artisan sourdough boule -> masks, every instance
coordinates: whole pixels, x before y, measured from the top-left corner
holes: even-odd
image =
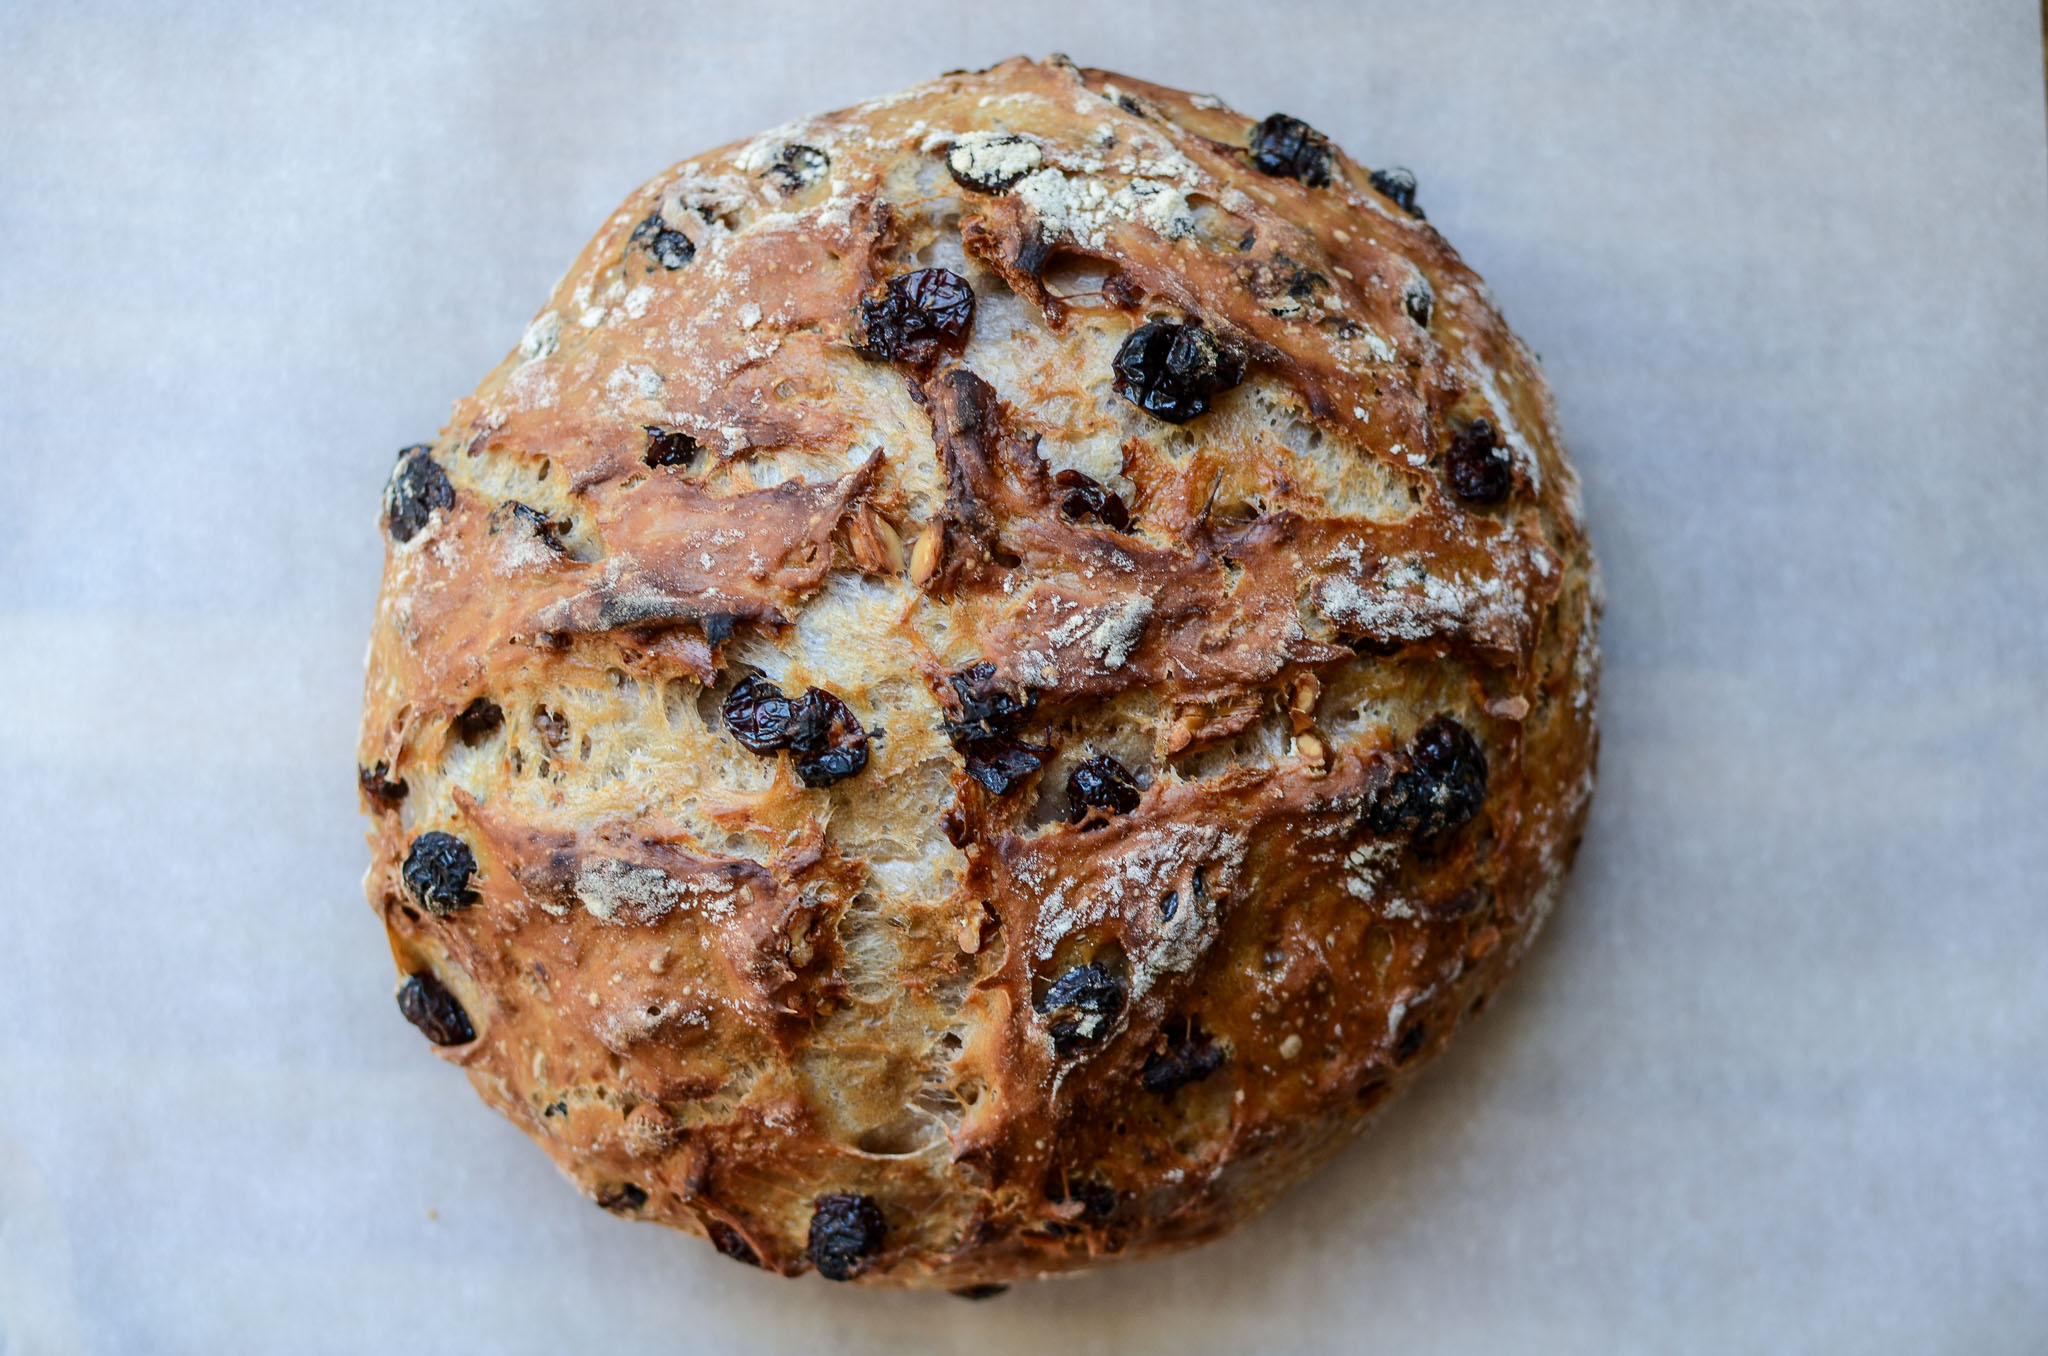
[[[693,1230],[744,1263],[884,1284],[971,1288],[1184,1246],[1227,1231],[1339,1148],[1477,1011],[1530,944],[1578,844],[1592,783],[1598,582],[1544,381],[1473,275],[1423,218],[1406,171],[1366,171],[1308,126],[1053,59],[957,75],[685,162],[635,193],[583,252],[517,347],[431,444],[402,453],[383,503],[389,550],[369,661],[359,769],[375,858],[365,885],[391,936],[403,1014],[604,1208]]]

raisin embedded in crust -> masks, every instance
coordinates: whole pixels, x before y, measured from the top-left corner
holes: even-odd
[[[724,701],[721,712],[728,729],[743,746],[756,755],[768,757],[789,746],[789,729],[793,713],[793,702],[778,685],[758,675],[749,675],[735,686]]]
[[[1473,818],[1484,803],[1488,774],[1486,755],[1468,730],[1451,716],[1439,715],[1423,726],[1411,740],[1403,756],[1406,766],[1375,793],[1366,810],[1366,825],[1377,834],[1406,833],[1425,848],[1434,845]]]
[[[1430,323],[1434,304],[1434,290],[1427,278],[1418,274],[1408,282],[1403,291],[1403,302],[1405,311],[1417,326],[1427,328]]]
[[[452,508],[455,500],[454,489],[444,469],[432,458],[428,445],[417,445],[403,450],[388,484],[386,494],[386,522],[392,539],[400,543],[408,542],[428,523],[434,510]]]
[[[643,459],[645,464],[654,468],[690,466],[701,449],[696,439],[686,432],[653,426],[645,427],[647,446]]]
[[[797,193],[822,179],[829,169],[830,159],[825,152],[815,147],[790,142],[782,147],[775,162],[764,173],[785,195]]]
[[[928,268],[888,279],[881,296],[863,300],[860,309],[861,339],[857,349],[866,357],[928,367],[947,352],[958,352],[965,344],[974,318],[975,295],[965,279],[945,268]]]
[[[789,698],[777,684],[752,674],[736,686],[723,704],[722,713],[730,731],[749,751],[766,758],[786,749],[795,754],[795,769],[804,785],[817,790],[863,771],[869,758],[869,737],[846,703],[832,694],[814,687],[799,698]]]
[[[390,779],[388,762],[380,759],[373,767],[359,768],[359,786],[363,794],[373,807],[382,813],[397,809],[407,795],[408,788],[403,779]]]
[[[451,722],[451,731],[464,746],[475,748],[493,736],[503,725],[503,709],[487,698],[479,697],[472,700]]]
[[[694,243],[684,233],[668,228],[657,211],[638,223],[628,237],[629,248],[636,247],[642,250],[659,266],[670,271],[682,268],[692,261],[696,252]]]
[[[1156,417],[1175,424],[1185,423],[1209,410],[1209,396],[1236,386],[1244,377],[1243,361],[1200,323],[1149,322],[1126,338],[1113,359],[1114,385],[1117,394]]]
[[[403,1016],[433,1043],[442,1046],[465,1044],[475,1040],[475,1032],[463,1006],[432,973],[423,971],[409,976],[397,991],[396,1002]]]
[[[434,916],[445,917],[473,905],[479,897],[470,882],[477,869],[473,851],[465,842],[449,833],[433,829],[418,836],[409,849],[401,874],[406,889],[421,906]]]
[[[1038,694],[1028,688],[1014,690],[1004,685],[992,664],[983,660],[948,676],[958,715],[945,717],[942,728],[965,760],[969,775],[993,795],[1006,795],[1039,770],[1050,757],[1050,749],[1024,742],[1015,734],[1035,709]]]
[[[1480,417],[1462,427],[1454,436],[1444,458],[1445,475],[1453,492],[1463,501],[1477,505],[1496,505],[1507,498],[1513,487],[1513,461],[1489,420]]]
[[[1111,815],[1125,815],[1136,809],[1140,801],[1140,791],[1130,774],[1116,758],[1106,755],[1098,755],[1079,764],[1070,771],[1067,783],[1069,802],[1068,819],[1073,822],[1080,822],[1093,807],[1105,810]]]
[[[982,193],[999,193],[1008,189],[1025,176],[1039,168],[1042,162],[1042,153],[1035,143],[1021,136],[979,132],[962,135],[945,153],[949,175],[962,187]]]
[[[1412,171],[1400,166],[1372,171],[1369,177],[1373,187],[1409,215],[1419,220],[1426,219],[1423,211],[1416,203],[1417,180]]]
[[[1267,176],[1294,178],[1311,187],[1326,187],[1331,181],[1332,150],[1327,138],[1306,123],[1289,115],[1273,113],[1252,129],[1249,144],[1253,166]]]
[[[1072,522],[1091,517],[1118,531],[1128,531],[1130,524],[1129,510],[1120,496],[1079,470],[1063,469],[1054,476],[1054,484],[1060,492],[1058,498],[1061,515]]]
[[[1165,1098],[1185,1086],[1206,1079],[1224,1066],[1229,1061],[1229,1052],[1202,1029],[1199,1019],[1191,1017],[1182,1022],[1168,1024],[1166,1031],[1167,1047],[1149,1055],[1140,1073],[1140,1083],[1146,1091]]]
[[[737,1230],[721,1221],[713,1220],[707,1226],[707,1235],[714,1248],[722,1255],[750,1266],[761,1267],[761,1260],[756,1250]]]
[[[1036,1008],[1045,1018],[1056,1053],[1065,1054],[1100,1040],[1124,1010],[1128,988],[1122,976],[1099,962],[1090,962],[1067,971],[1053,982]]]
[[[851,1280],[865,1268],[867,1260],[882,1250],[888,1226],[878,1203],[870,1196],[847,1193],[831,1193],[816,1199],[809,1227],[807,1253],[820,1275],[835,1281]]]
[[[649,1198],[645,1188],[633,1183],[606,1184],[598,1189],[595,1198],[596,1203],[605,1210],[619,1214],[629,1214],[637,1212],[645,1206]]]

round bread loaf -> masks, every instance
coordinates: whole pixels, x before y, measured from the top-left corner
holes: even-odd
[[[369,658],[359,780],[373,823],[367,893],[390,932],[403,1014],[605,1209],[702,1233],[726,1256],[781,1273],[969,1290],[1213,1239],[1335,1152],[1479,1010],[1530,943],[1575,852],[1592,787],[1598,581],[1544,381],[1474,275],[1425,221],[1406,171],[1363,169],[1308,126],[1054,59],[963,73],[687,161],[637,191],[585,249],[516,348],[432,443],[403,452],[383,503],[389,550]]]

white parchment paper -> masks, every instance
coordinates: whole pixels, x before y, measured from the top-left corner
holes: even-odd
[[[120,4],[0,3],[0,919],[0,1350],[15,1353],[419,1352],[2043,1352],[2048,1342],[2048,179],[2039,16],[2030,0],[1078,3]],[[1189,1257],[968,1302],[763,1278],[686,1239],[592,1209],[395,1016],[386,946],[362,899],[352,757],[362,650],[380,563],[375,501],[395,448],[425,438],[517,337],[556,275],[624,193],[675,158],[799,115],[1019,52],[1052,51],[1313,121],[1368,162],[1413,165],[1430,216],[1485,275],[1552,375],[1609,581],[1602,785],[1574,887],[1520,978],[1372,1137],[1250,1229]]]

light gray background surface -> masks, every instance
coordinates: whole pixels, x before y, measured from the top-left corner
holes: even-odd
[[[2048,183],[2039,17],[2029,0],[1511,4],[1049,2],[553,6],[12,4],[0,4],[0,854],[0,1351],[16,1353],[275,1352],[1971,1352],[2048,1351]],[[685,153],[957,67],[1049,50],[1310,120],[1369,162],[1414,165],[1430,216],[1486,276],[1552,376],[1609,582],[1602,785],[1574,887],[1517,983],[1370,1138],[1252,1227],[1196,1255],[969,1303],[763,1278],[686,1239],[594,1210],[395,1015],[385,943],[363,900],[352,756],[363,644],[379,571],[376,497],[396,447],[425,438],[507,348],[586,237],[631,187]]]

